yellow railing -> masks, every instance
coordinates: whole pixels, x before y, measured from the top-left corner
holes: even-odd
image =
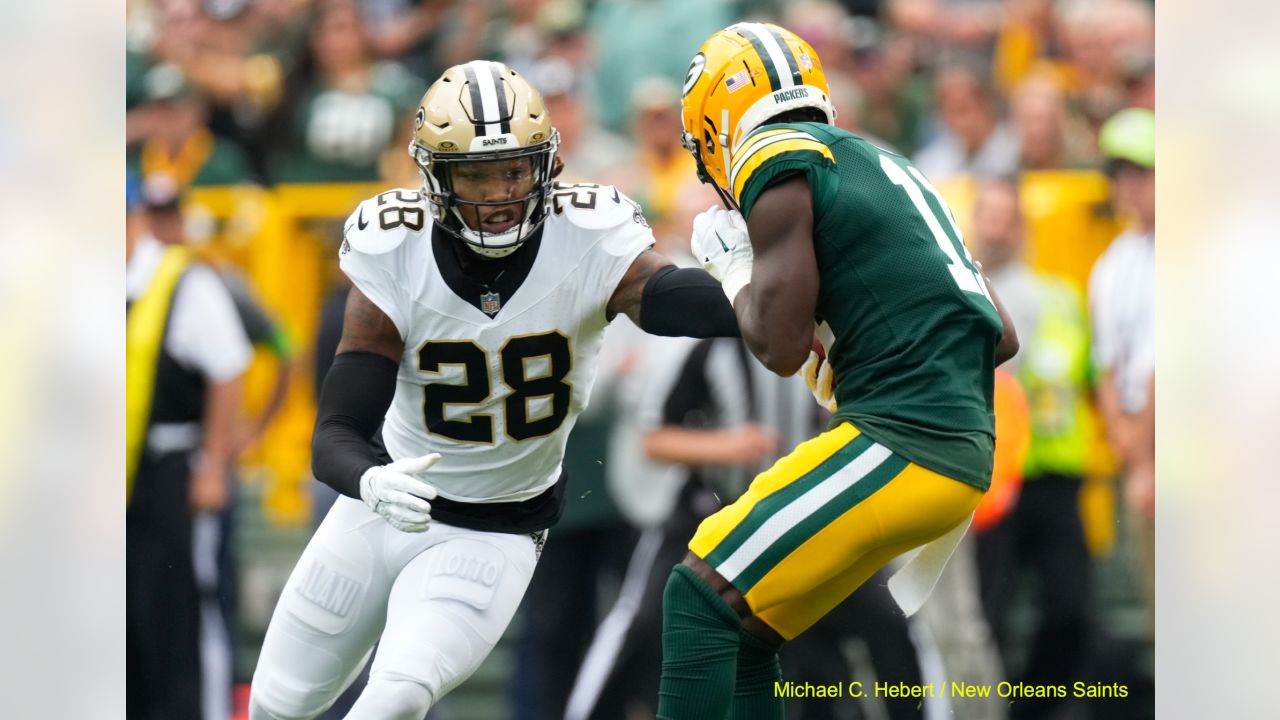
[[[262,303],[286,332],[295,350],[295,374],[282,409],[261,440],[240,457],[240,465],[245,482],[262,482],[263,511],[271,523],[294,527],[310,520],[310,439],[315,410],[313,394],[313,348],[323,296],[335,280],[337,249],[341,239],[341,223],[360,201],[386,188],[375,184],[279,186],[271,190],[248,186],[192,189],[184,205],[201,252],[215,262],[229,262],[244,271]],[[275,376],[274,359],[260,351],[246,378],[246,414],[255,415],[268,399]]]

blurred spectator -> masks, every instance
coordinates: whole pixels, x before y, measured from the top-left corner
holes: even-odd
[[[637,83],[631,94],[629,106],[631,110],[631,138],[634,144],[634,156],[626,166],[626,175],[615,179],[619,187],[643,206],[657,236],[664,234],[677,202],[677,193],[687,177],[695,176],[694,159],[680,142],[680,89],[675,83],[662,76],[650,76]],[[687,232],[686,226],[677,232]]]
[[[781,5],[777,21],[768,16],[765,21],[777,23],[809,42],[821,59],[825,73],[830,76],[833,70],[848,72],[855,66],[854,54],[856,42],[867,38],[859,36],[860,23],[866,19],[853,19],[841,5],[831,0],[795,0]]]
[[[1012,316],[1021,341],[1021,351],[1005,366],[1019,378],[1027,396],[1030,421],[1030,442],[1023,467],[1023,484],[1010,516],[978,536],[979,563],[983,581],[982,598],[991,626],[1007,649],[1008,610],[1021,572],[1031,573],[1036,579],[1036,625],[1025,666],[1010,679],[1038,686],[1072,683],[1081,671],[1089,630],[1090,562],[1078,503],[1095,431],[1087,403],[1090,392],[1088,329],[1083,302],[1077,290],[1064,280],[1032,270],[1023,257],[1024,234],[1018,187],[1014,182],[1002,179],[985,182],[979,188],[970,240],[973,252]],[[1027,698],[1012,707],[1013,718],[1048,717],[1059,699]]]
[[[526,633],[518,660],[518,673],[527,680],[526,695],[517,698],[518,720],[558,720],[564,717],[576,676],[586,657],[597,625],[618,595],[630,554],[637,546],[637,531],[626,523],[606,488],[606,464],[614,461],[607,442],[619,409],[611,388],[617,386],[604,377],[602,386],[593,390],[591,406],[580,417],[566,448],[564,470],[573,486],[566,498],[564,516],[556,527],[557,542],[547,544],[529,586],[521,612],[526,619]],[[600,367],[603,374],[617,374],[619,367]],[[621,717],[610,712],[602,717]]]
[[[198,578],[206,608],[202,614],[203,668],[206,713],[208,717],[223,717],[231,681],[239,567],[231,539],[236,531],[236,514],[239,474],[234,464],[228,464],[228,495],[226,505],[216,516],[216,521],[202,524],[199,532],[212,549],[216,561],[199,565]],[[233,431],[232,452],[236,457],[259,441],[283,405],[292,374],[292,353],[287,336],[256,299],[243,275],[230,264],[216,264],[206,253],[201,256],[218,275],[231,297],[240,323],[253,347],[265,350],[274,357],[276,373],[266,401],[254,418],[236,424]],[[185,226],[181,195],[177,184],[165,175],[155,175],[145,183],[143,192],[151,233],[166,246],[184,246],[189,244]]]
[[[306,52],[288,74],[280,107],[271,121],[268,134],[273,155],[269,164],[272,182],[348,182],[371,181],[379,179],[379,163],[384,150],[410,136],[412,112],[425,85],[394,63],[376,60],[369,47],[354,0],[324,0],[317,5]]]
[[[1124,68],[1124,91],[1125,105],[1155,111],[1155,67],[1154,56],[1144,53],[1133,53],[1128,56]]]
[[[1098,401],[1112,445],[1123,463],[1125,501],[1132,515],[1140,553],[1140,587],[1145,591],[1150,613],[1154,599],[1154,562],[1155,462],[1154,452],[1155,388],[1155,116],[1150,110],[1131,108],[1116,114],[1103,125],[1099,134],[1099,147],[1107,159],[1117,205],[1133,225],[1114,240],[1093,268],[1089,285],[1089,300],[1093,325],[1093,357],[1099,371]]]
[[[1055,44],[1054,25],[1054,0],[1002,0],[1002,18],[997,34],[992,74],[996,86],[1003,92],[1008,93],[1020,83],[1033,68],[1038,68],[1043,72],[1051,72],[1050,68],[1044,66],[1044,58],[1057,57],[1059,50]]]
[[[846,25],[853,58],[852,77],[862,92],[863,98],[856,123],[862,131],[883,139],[904,153],[914,153],[920,146],[925,118],[931,99],[931,83],[925,75],[916,73],[912,65],[911,46],[901,38],[886,37],[880,24],[869,18],[857,18]],[[833,89],[832,98],[840,98]],[[837,114],[837,124],[841,123],[841,117]]]
[[[1154,40],[1152,3],[1142,0],[1076,0],[1055,5],[1059,42],[1065,53],[1064,69],[1069,89],[1078,100],[1085,115],[1094,123],[1098,123],[1122,107],[1126,69],[1153,56]]]
[[[982,59],[984,67],[989,63],[993,47],[993,40],[1001,21],[1000,0],[888,0],[883,15],[900,31],[920,36],[929,43],[931,52],[941,67],[954,59],[953,51],[961,51],[965,57]]]
[[[737,20],[732,3],[727,0],[707,0],[693,4],[682,0],[603,0],[595,3],[588,20],[588,27],[595,40],[596,58],[594,62],[597,117],[604,127],[615,132],[627,132],[630,119],[630,101],[634,88],[641,79],[656,75],[663,76],[675,83],[683,81],[691,59],[706,37]]]
[[[545,27],[541,22],[540,11],[545,4],[544,0],[501,0],[502,11],[496,14],[496,18],[491,22],[487,33],[493,40],[493,45],[499,57],[518,72],[527,73],[535,61],[546,52],[550,39]]]
[[[587,181],[605,184],[619,184],[629,173],[632,148],[626,139],[604,129],[595,123],[592,110],[585,97],[584,78],[581,71],[565,58],[552,56],[538,60],[527,74],[530,82],[541,90],[549,112],[560,135],[559,157],[563,159],[565,168],[557,180],[564,183]]]
[[[234,459],[234,424],[240,396],[240,378],[250,362],[252,351],[227,290],[208,267],[193,263],[186,247],[162,244],[149,230],[139,202],[133,202],[126,221],[128,321],[126,347],[130,377],[127,397],[128,481],[126,523],[126,650],[128,666],[128,717],[145,719],[226,718],[230,699],[230,659],[216,598],[218,513],[227,506],[229,469]],[[208,675],[220,671],[220,682]]]
[[[1090,138],[1087,128],[1074,122],[1074,118],[1069,115],[1064,95],[1060,88],[1046,77],[1034,75],[1024,80],[1014,91],[1011,100],[1011,118],[1019,143],[1019,169],[1025,171],[1087,168],[1093,166],[1093,158],[1087,151]]]
[[[452,34],[446,23],[452,18],[449,11],[454,3],[447,0],[364,0],[360,5],[362,19],[367,32],[369,45],[378,57],[397,60],[418,77],[436,77],[444,68],[437,63],[435,55],[443,40]]]
[[[289,56],[305,31],[297,5],[283,0],[262,0],[250,3],[243,0],[211,0],[207,2],[169,2],[156,4],[131,15],[131,47],[145,54],[144,61],[177,66],[208,103],[208,126],[215,134],[250,144],[266,115],[279,101],[283,60]],[[255,147],[255,173],[261,174]]]
[[[208,106],[206,101],[177,65],[162,63],[151,67],[142,78],[142,104],[129,112],[127,123],[130,127],[129,135],[135,135],[140,144],[129,153],[129,167],[146,181],[159,176],[167,177],[176,182],[179,189],[205,185],[231,185],[249,180],[252,175],[251,164],[244,150],[233,141],[215,135],[207,128]]]
[[[1016,171],[1018,160],[1018,142],[1016,134],[1000,117],[997,97],[987,80],[971,67],[956,65],[939,70],[935,84],[938,111],[942,124],[939,135],[924,146],[912,159],[913,164],[933,182],[943,182],[959,175],[971,175],[981,178],[1009,175]]]
[[[220,263],[207,252],[200,256],[217,274],[231,296],[238,318],[252,345],[265,350],[274,356],[277,365],[275,378],[266,401],[256,417],[237,426],[233,448],[238,455],[260,439],[282,406],[291,377],[293,352],[289,338],[254,295],[248,280],[239,269],[228,263]],[[189,244],[182,204],[181,188],[168,175],[152,175],[145,183],[143,191],[151,233],[166,246],[181,246]]]

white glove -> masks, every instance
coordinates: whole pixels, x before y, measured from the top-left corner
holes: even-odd
[[[753,253],[745,221],[738,211],[730,211],[718,206],[714,206],[694,217],[691,250],[707,271],[721,283],[726,294],[732,304],[738,292],[750,282],[753,259]]]
[[[801,371],[802,376],[819,405],[832,413],[836,412],[837,406],[834,394],[835,388],[834,374],[829,363],[815,351],[811,351],[808,358],[802,366]]]
[[[426,471],[442,457],[437,452],[419,457],[402,459],[386,465],[373,467],[364,472],[360,480],[360,498],[376,513],[397,529],[406,532],[424,532],[429,526],[431,505],[427,501],[435,498],[437,493],[434,487],[415,475]]]

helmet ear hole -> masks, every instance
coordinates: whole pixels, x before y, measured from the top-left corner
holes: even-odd
[[[709,154],[715,154],[716,141],[709,129],[704,131],[704,139],[703,143]]]

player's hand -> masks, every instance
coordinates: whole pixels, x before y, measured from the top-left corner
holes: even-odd
[[[717,451],[723,455],[717,459],[725,464],[739,466],[751,466],[761,463],[774,453],[777,443],[776,435],[772,431],[753,423],[748,423],[738,427],[724,430],[715,444]]]
[[[406,532],[424,532],[431,523],[429,500],[434,499],[437,493],[434,487],[416,475],[425,472],[441,458],[437,452],[419,457],[402,459],[386,465],[369,468],[360,479],[361,500],[396,529]]]
[[[1137,464],[1127,469],[1125,477],[1124,489],[1125,499],[1131,510],[1148,519],[1154,518],[1156,494],[1155,489],[1155,468],[1153,460]]]
[[[201,461],[192,474],[189,487],[189,502],[192,510],[196,512],[219,512],[225,508],[229,500],[227,464],[211,462],[206,459]]]
[[[799,371],[819,405],[832,413],[836,412],[837,407],[835,397],[835,380],[831,367],[824,356],[815,351],[811,350],[808,358]]]
[[[738,292],[750,281],[753,259],[752,249],[745,221],[739,212],[726,210],[718,206],[714,206],[696,216],[693,222],[693,232],[691,240],[691,250],[707,271],[723,285],[726,294],[732,303]]]

